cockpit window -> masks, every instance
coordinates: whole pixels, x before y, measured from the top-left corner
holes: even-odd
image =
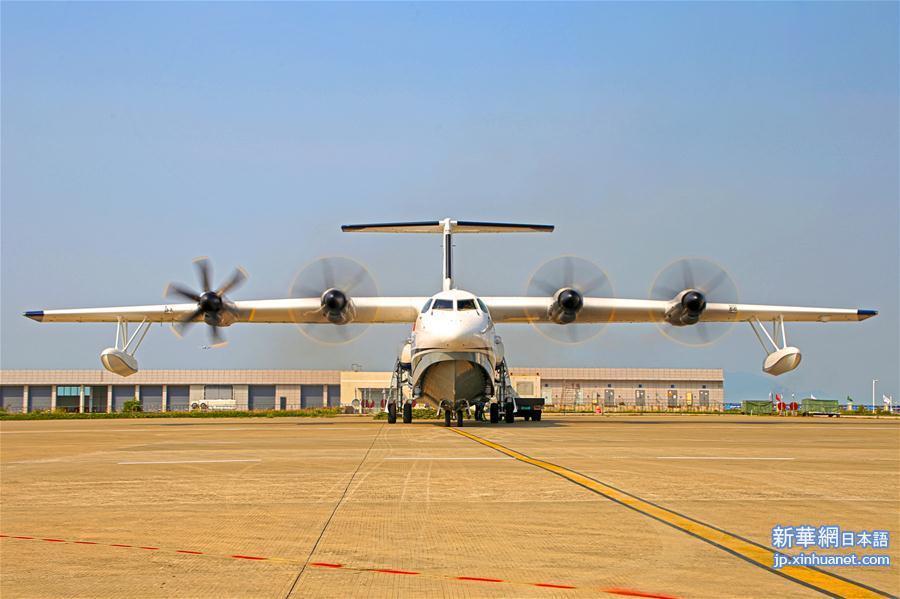
[[[468,310],[475,310],[476,308],[475,299],[461,299],[457,301],[457,310],[461,311]]]
[[[453,300],[449,299],[435,299],[433,302],[432,309],[437,310],[453,310]]]
[[[478,304],[484,314],[488,314],[489,312],[484,302],[479,298],[478,297],[477,302]]]
[[[432,301],[432,299],[429,299],[424,305],[421,310],[421,313],[425,313],[430,309]]]

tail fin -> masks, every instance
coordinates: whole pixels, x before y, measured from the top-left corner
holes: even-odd
[[[452,233],[516,233],[551,232],[555,229],[553,225],[485,222],[477,221],[456,221],[448,218],[438,221],[403,222],[343,225],[342,232],[402,233],[420,233],[443,234],[444,238],[443,247],[444,258],[443,265],[443,290],[453,289],[452,266]]]

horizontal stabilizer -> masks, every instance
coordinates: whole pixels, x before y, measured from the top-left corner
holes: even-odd
[[[458,221],[450,220],[450,233],[510,233],[533,232],[551,232],[555,229],[553,225],[487,222],[475,221]],[[445,233],[445,221],[435,221],[360,224],[342,225],[342,231],[349,232],[398,233],[429,233],[440,234]]]

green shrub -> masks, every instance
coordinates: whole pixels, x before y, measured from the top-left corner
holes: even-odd
[[[124,402],[122,411],[126,413],[141,412],[142,408],[139,400],[136,399],[132,399]]]

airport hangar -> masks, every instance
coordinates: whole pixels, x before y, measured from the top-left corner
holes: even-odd
[[[145,370],[126,378],[101,370],[0,370],[0,396],[3,408],[11,413],[61,409],[72,412],[120,412],[127,400],[139,400],[143,411],[185,411],[199,408],[249,410],[290,410],[320,407],[341,407],[354,412],[380,411],[391,384],[391,371],[287,370]],[[512,383],[519,395],[526,397],[543,396],[552,409],[654,411],[722,411],[724,402],[724,375],[722,369],[580,368],[512,368]]]

